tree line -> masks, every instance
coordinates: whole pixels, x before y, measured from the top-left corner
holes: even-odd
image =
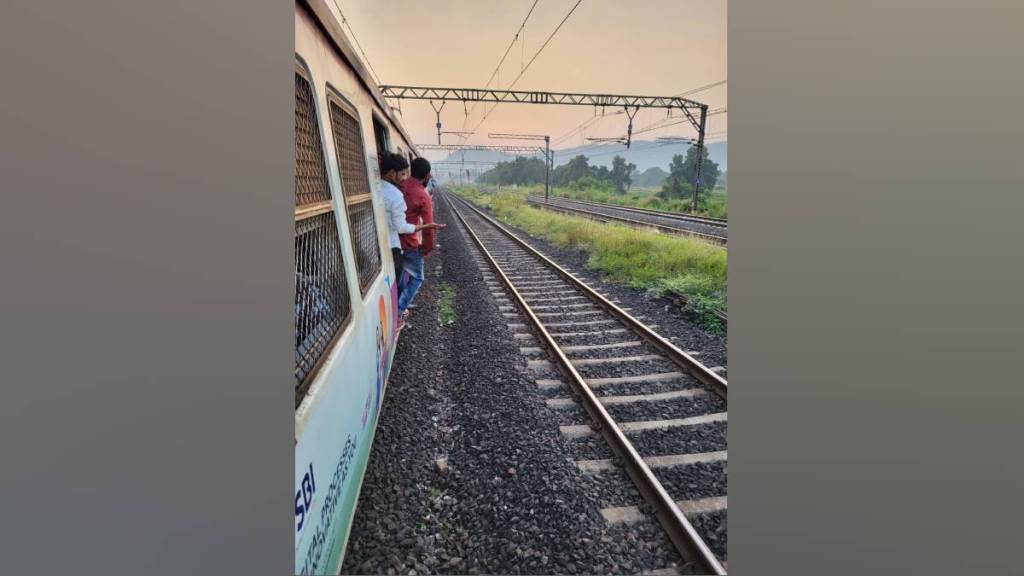
[[[617,155],[613,159],[611,168],[604,166],[591,166],[586,155],[577,155],[564,164],[557,166],[551,173],[551,185],[582,189],[596,189],[619,194],[627,194],[636,176],[638,180],[647,180],[665,172],[653,167],[641,174],[636,171],[636,166]],[[513,161],[501,162],[478,177],[479,183],[502,185],[524,185],[543,184],[545,180],[545,165],[543,159],[518,156]],[[664,178],[659,195],[665,198],[683,198],[692,194],[692,184],[696,161],[696,147],[689,147],[685,155],[674,155],[668,167],[668,174]],[[713,189],[718,181],[720,173],[717,163],[709,159],[708,149],[704,147],[701,188],[705,190]]]

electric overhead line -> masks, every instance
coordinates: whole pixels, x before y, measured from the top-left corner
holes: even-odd
[[[560,143],[580,132],[595,122],[605,117],[603,114],[599,116],[595,115],[581,123],[581,124],[555,139],[554,143]],[[713,88],[728,83],[726,79],[681,92],[673,96],[680,97],[687,96]],[[616,116],[624,114],[624,111],[618,110],[608,116]],[[711,111],[709,115],[713,114],[718,112]],[[667,122],[667,119],[661,122]]]
[[[686,96],[692,94],[710,89],[727,83],[727,80],[722,80],[717,82],[716,82],[676,94],[676,96]]]
[[[675,125],[682,123],[688,122],[688,119],[684,118],[676,121],[676,122],[667,123],[667,118],[636,131],[634,134],[644,133]],[[727,108],[723,107],[718,109],[709,111],[707,116],[722,114],[727,112]]]
[[[348,22],[337,0],[332,0],[342,19],[342,24],[348,28],[351,36],[356,45],[363,57],[375,81],[378,86],[382,84],[371,63],[365,51],[360,44],[351,26]]]
[[[544,49],[582,2],[584,0],[577,0],[576,4],[570,10],[533,56],[530,60],[520,72],[519,74],[505,90],[511,90],[530,67]],[[491,109],[485,113],[482,119],[472,131],[472,134],[476,132],[494,110],[499,106],[497,102]]]
[[[634,135],[645,133],[683,123],[689,120],[685,118],[677,119],[677,121],[667,124],[668,118],[666,118],[633,132]],[[593,150],[597,150],[607,146],[602,141],[606,142],[610,140],[617,140],[620,138],[603,139],[597,138],[593,138],[589,140],[597,142],[597,143],[584,146],[573,150],[572,154],[583,154],[588,153]],[[723,107],[708,112],[708,116],[726,113],[727,109]],[[553,151],[552,155],[558,155],[561,151]],[[591,120],[603,118],[601,116],[597,116],[590,119]],[[616,114],[621,114],[621,111]]]
[[[501,59],[485,85],[485,89],[489,88],[491,83],[496,76],[515,43],[519,39],[520,35],[524,29],[526,24],[533,12],[539,0],[534,0],[533,4],[530,9],[513,38]],[[466,111],[462,127],[465,128],[466,117],[474,110],[477,103],[475,101],[472,106]]]

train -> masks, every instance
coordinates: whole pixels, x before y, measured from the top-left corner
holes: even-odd
[[[338,574],[341,566],[386,389],[398,337],[396,277],[387,238],[386,218],[379,190],[379,159],[388,151],[414,157],[417,152],[408,133],[382,96],[367,67],[342,31],[341,17],[324,0],[295,1],[295,574]]]

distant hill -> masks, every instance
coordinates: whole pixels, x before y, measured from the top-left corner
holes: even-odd
[[[660,186],[668,176],[668,172],[656,166],[647,169],[642,172],[638,171],[634,171],[632,175],[632,185],[646,187],[656,187]]]
[[[648,169],[656,167],[667,172],[672,156],[678,154],[685,155],[688,144],[664,144],[650,140],[634,140],[628,152],[623,144],[614,143],[597,145],[587,145],[561,150],[555,150],[555,166],[563,164],[576,155],[582,154],[588,157],[590,165],[611,167],[611,162],[615,155],[619,155],[635,165],[637,170],[642,173]],[[517,155],[487,150],[469,150],[462,152],[453,152],[444,159],[450,161],[460,160],[465,153],[465,161],[510,161]],[[718,164],[721,171],[727,170],[727,142],[715,142],[707,145],[710,158]],[[474,169],[482,167],[474,166]]]
[[[615,154],[636,165],[636,169],[642,172],[652,167],[658,167],[667,171],[673,155],[679,154],[684,156],[689,145],[685,144],[664,144],[654,141],[634,140],[629,150],[622,144],[613,143],[596,146],[581,146],[569,149],[555,151],[555,166],[563,164],[576,155],[582,154],[588,157],[590,165],[604,165],[610,167]],[[727,142],[718,142],[707,145],[710,159],[718,163],[720,170],[727,170]]]

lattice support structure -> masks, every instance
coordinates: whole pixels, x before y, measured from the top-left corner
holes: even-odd
[[[633,108],[635,113],[641,108],[681,109],[697,133],[697,156],[693,186],[692,211],[696,211],[700,192],[704,145],[708,105],[677,96],[644,96],[511,90],[386,85],[378,87],[385,98],[400,99],[429,100],[472,102],[512,103],[614,107]],[[497,149],[493,147],[463,147],[443,148],[439,146],[425,149]],[[627,138],[627,146],[631,139],[632,117],[630,115],[630,134]]]

